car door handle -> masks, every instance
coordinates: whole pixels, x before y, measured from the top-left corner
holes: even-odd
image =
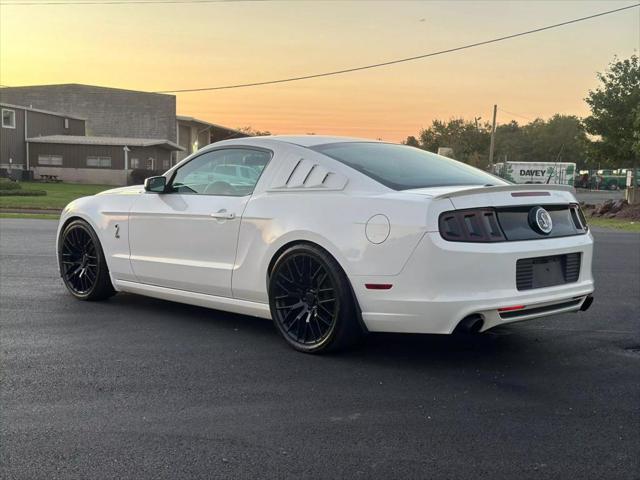
[[[213,218],[220,219],[231,220],[235,218],[235,213],[231,212],[227,212],[227,210],[226,209],[222,209],[217,212],[210,215]]]

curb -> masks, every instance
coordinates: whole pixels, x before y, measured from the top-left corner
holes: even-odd
[[[0,213],[35,214],[43,214],[56,215],[60,215],[62,211],[61,209],[29,209],[7,208],[1,208]]]

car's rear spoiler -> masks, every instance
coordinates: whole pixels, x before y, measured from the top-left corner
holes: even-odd
[[[527,192],[531,192],[533,196],[537,196],[535,193],[545,191],[561,191],[573,193],[575,191],[574,187],[567,185],[532,184],[519,184],[517,185],[491,186],[474,188],[458,190],[434,196],[433,199],[449,198],[465,196],[477,194],[482,194],[504,192],[510,192],[523,194]],[[516,196],[527,196],[525,195],[513,195]]]

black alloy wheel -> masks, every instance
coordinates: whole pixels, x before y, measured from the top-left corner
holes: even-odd
[[[108,270],[100,243],[93,229],[84,220],[75,220],[68,224],[62,232],[58,244],[58,254],[60,274],[66,287],[72,295],[81,300],[101,300],[116,294],[111,283]]]
[[[344,273],[335,260],[324,251],[312,245],[300,244],[290,248],[282,254],[275,264],[269,280],[269,294],[272,317],[280,333],[290,345],[301,351],[312,353],[342,348],[352,344],[362,333],[357,316],[357,311],[349,283]]]

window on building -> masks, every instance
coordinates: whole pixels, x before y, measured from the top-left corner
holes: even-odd
[[[131,158],[130,161],[130,168],[133,169],[139,169],[140,167],[140,160],[137,158]]]
[[[62,166],[63,162],[63,157],[58,155],[38,155],[38,164],[46,166]]]
[[[64,127],[65,129],[69,129],[69,120],[70,119],[66,118],[64,120]]]
[[[150,157],[148,157],[145,161],[145,169],[148,170],[154,170],[154,158]]]
[[[16,124],[15,111],[10,109],[2,109],[2,127],[5,128],[15,128]]]
[[[111,157],[103,156],[88,156],[86,162],[86,166],[91,167],[110,168],[112,164]]]
[[[170,168],[170,160],[163,160],[163,169],[165,169],[165,170]]]

